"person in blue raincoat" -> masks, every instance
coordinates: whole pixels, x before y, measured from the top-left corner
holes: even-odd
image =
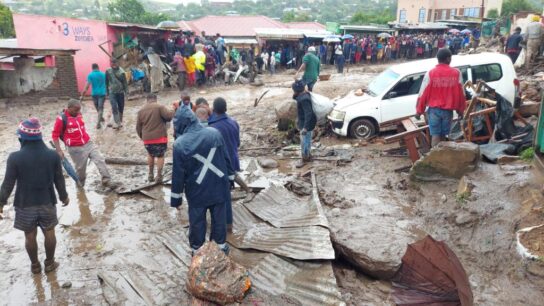
[[[173,150],[173,162],[171,196],[171,206],[180,209],[182,202],[182,196],[184,192],[188,202],[189,225],[189,242],[193,252],[199,249],[205,242],[207,225],[206,212],[210,210],[211,220],[211,232],[210,239],[216,242],[223,251],[228,252],[228,246],[226,242],[226,202],[230,203],[230,189],[234,183],[234,172],[232,168],[223,138],[216,129],[203,127],[193,112],[186,105],[177,109],[175,130],[178,137],[174,143]]]

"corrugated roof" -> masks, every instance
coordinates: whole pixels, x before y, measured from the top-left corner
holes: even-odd
[[[256,39],[250,38],[225,38],[224,40],[226,45],[234,45],[241,44],[250,45],[252,44],[257,45],[258,43]]]
[[[276,228],[288,227],[321,226],[328,227],[328,222],[326,217],[322,211],[318,206],[320,206],[319,199],[309,198],[299,198],[282,186],[271,185],[271,187],[260,193],[250,202],[245,204],[245,207],[258,217],[270,223]]]
[[[263,222],[253,215],[245,206],[238,204],[233,204],[233,235],[229,235],[228,242],[238,248],[260,250],[295,259],[305,260],[322,259],[334,259],[335,256],[330,239],[329,229],[319,226],[310,226],[295,228],[275,228],[268,224]]]
[[[318,31],[327,29],[326,28],[326,26],[320,23],[316,22],[292,22],[288,23],[284,23],[288,28],[297,29],[313,30]]]
[[[23,48],[10,48],[4,47],[0,49],[0,55],[5,56],[25,55],[36,56],[57,55],[76,54],[74,53],[80,49],[45,49]]]
[[[303,31],[298,29],[282,28],[256,28],[255,31],[256,35],[260,38],[271,39],[300,39],[304,37]]]
[[[192,30],[198,34],[205,30],[206,35],[215,35],[219,32],[222,37],[253,37],[256,35],[255,30],[257,28],[288,28],[285,24],[265,16],[206,16],[199,19],[188,22]]]
[[[295,261],[284,259],[272,254],[264,257],[255,268],[251,269],[251,280],[253,287],[273,295],[285,295],[295,298],[303,305],[346,305],[342,300],[330,262],[315,263]]]

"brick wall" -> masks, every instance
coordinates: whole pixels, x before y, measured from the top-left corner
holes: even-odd
[[[34,91],[12,98],[4,98],[0,99],[0,106],[4,106],[18,104],[36,104],[51,101],[56,101],[57,99],[78,98],[79,94],[77,88],[77,83],[73,56],[70,55],[55,56],[55,65],[57,71],[52,82],[46,89],[38,91]]]

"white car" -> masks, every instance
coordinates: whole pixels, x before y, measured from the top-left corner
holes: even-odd
[[[335,101],[335,105],[328,117],[330,123],[335,134],[363,139],[369,138],[388,127],[382,123],[409,116],[415,115],[417,99],[422,81],[425,73],[435,67],[438,63],[435,58],[409,62],[392,66],[383,72],[372,81],[363,95],[359,96],[355,95],[355,91],[350,92],[347,96]],[[452,57],[451,66],[457,68],[462,72],[463,82],[470,80],[475,83],[479,80],[483,80],[509,101],[513,103],[520,97],[519,84],[514,67],[508,56],[496,53],[483,53],[471,55],[456,55]]]

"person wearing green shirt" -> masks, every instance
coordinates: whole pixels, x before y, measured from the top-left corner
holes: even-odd
[[[314,46],[310,46],[307,53],[303,56],[302,64],[295,75],[296,80],[300,71],[304,69],[304,73],[302,79],[305,83],[307,85],[308,91],[312,91],[315,84],[318,78],[320,71],[320,61],[316,54],[316,50]]]

